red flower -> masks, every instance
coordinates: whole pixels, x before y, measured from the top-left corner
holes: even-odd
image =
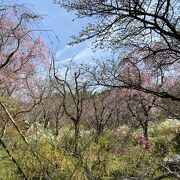
[[[149,149],[150,148],[150,144],[149,140],[148,140],[142,135],[141,135],[137,137],[137,141],[141,146],[142,149]]]
[[[143,135],[141,135],[137,137],[137,142],[141,144],[142,143],[147,140],[146,139]]]

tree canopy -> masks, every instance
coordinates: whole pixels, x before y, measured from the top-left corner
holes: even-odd
[[[67,0],[59,1],[57,0],[56,3],[70,11],[75,11],[78,18],[93,17],[93,15],[96,19],[94,23],[90,23],[85,29],[80,32],[79,36],[74,36],[71,44],[75,44],[95,37],[95,47],[112,49],[115,52],[121,54],[118,58],[118,64],[116,72],[111,73],[114,77],[115,80],[119,80],[119,83],[116,82],[116,87],[130,88],[153,94],[163,98],[168,98],[176,101],[180,101],[180,97],[176,94],[174,94],[169,90],[178,83],[179,75],[179,61],[180,53],[179,49],[180,35],[180,23],[179,14],[180,2],[176,0],[161,0],[157,1],[149,0],[131,0],[127,1],[123,0],[88,0],[75,1]],[[97,84],[115,87],[113,84],[108,81],[104,81],[96,76]],[[146,79],[146,83],[152,84],[155,87],[148,87],[143,84],[143,79]],[[127,74],[131,81],[124,78]],[[106,65],[111,67],[110,63]],[[126,75],[123,74],[126,70]],[[170,84],[171,87],[167,88]]]

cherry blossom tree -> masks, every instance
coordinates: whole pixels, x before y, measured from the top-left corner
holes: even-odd
[[[10,5],[2,4],[0,7],[0,84],[1,90],[7,89],[8,85],[10,84],[9,91],[15,87],[19,88],[25,86],[24,79],[32,77],[37,70],[39,66],[39,64],[43,64],[44,68],[48,66],[48,62],[47,57],[48,53],[48,49],[45,43],[40,36],[36,35],[37,33],[33,26],[33,24],[37,23],[41,18],[41,16],[36,14],[29,9],[24,5],[20,5],[16,4]]]
[[[129,78],[132,74],[132,79],[134,75],[130,71],[136,71],[137,78],[136,79],[136,83],[123,78],[124,75],[118,70],[115,75],[111,73],[114,77],[114,84],[104,78],[103,81],[98,80],[96,84],[108,86],[138,90],[143,92],[150,93],[159,97],[173,100],[174,101],[180,101],[179,95],[171,93],[169,90],[175,86],[177,81],[179,78],[179,60],[180,54],[179,47],[180,35],[179,30],[180,26],[179,11],[180,4],[178,0],[160,0],[156,1],[150,0],[131,0],[127,1],[123,0],[92,0],[88,1],[84,0],[80,1],[64,0],[55,0],[55,2],[69,11],[75,11],[78,18],[94,17],[93,21],[87,25],[87,27],[80,32],[78,36],[74,36],[72,42],[69,44],[75,44],[93,38],[95,39],[95,47],[99,47],[105,49],[109,49],[118,54],[118,67],[125,72],[129,67]],[[154,88],[142,84],[142,74],[146,74],[151,80],[147,79],[146,84],[154,84]],[[112,67],[110,62],[106,62],[108,67]],[[173,78],[174,83],[170,82]],[[171,83],[171,88],[169,83]]]

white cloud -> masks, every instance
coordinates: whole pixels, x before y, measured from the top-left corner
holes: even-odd
[[[56,56],[56,58],[60,58],[60,57],[62,54],[67,52],[68,50],[72,48],[72,46],[67,45],[61,50],[57,51]]]
[[[75,55],[67,58],[63,59],[60,61],[58,62],[65,63],[70,62],[72,61],[76,63],[85,63],[89,62],[94,58],[98,58],[106,56],[106,55],[110,53],[104,51],[100,49],[99,49],[94,52],[92,49],[93,48],[87,47],[85,47],[85,48]],[[66,50],[66,48],[63,50],[61,51],[64,52],[70,48],[67,48]],[[60,54],[61,53],[57,54],[60,55]],[[62,56],[62,53],[61,54]]]
[[[73,47],[68,46],[64,46],[66,47],[62,50],[57,52],[56,57],[57,58],[62,60],[57,61],[60,63],[65,63],[70,62],[72,61],[77,63],[81,63],[91,60],[95,54],[91,49],[92,48],[87,47],[85,48],[75,55],[71,55],[71,56],[64,59],[61,59],[61,57],[63,54],[64,53],[68,54],[67,50],[68,50]]]
[[[91,59],[95,54],[92,50],[92,49],[88,47],[86,48],[85,48],[78,54],[74,57],[74,60],[79,61],[85,61]]]

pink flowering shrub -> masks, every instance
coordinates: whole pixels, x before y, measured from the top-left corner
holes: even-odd
[[[141,135],[137,137],[137,141],[139,145],[140,145],[142,149],[149,149],[150,147],[150,141],[146,139],[143,135]]]
[[[140,144],[144,142],[145,140],[146,142],[146,138],[142,135],[141,135],[137,137],[137,142]]]

